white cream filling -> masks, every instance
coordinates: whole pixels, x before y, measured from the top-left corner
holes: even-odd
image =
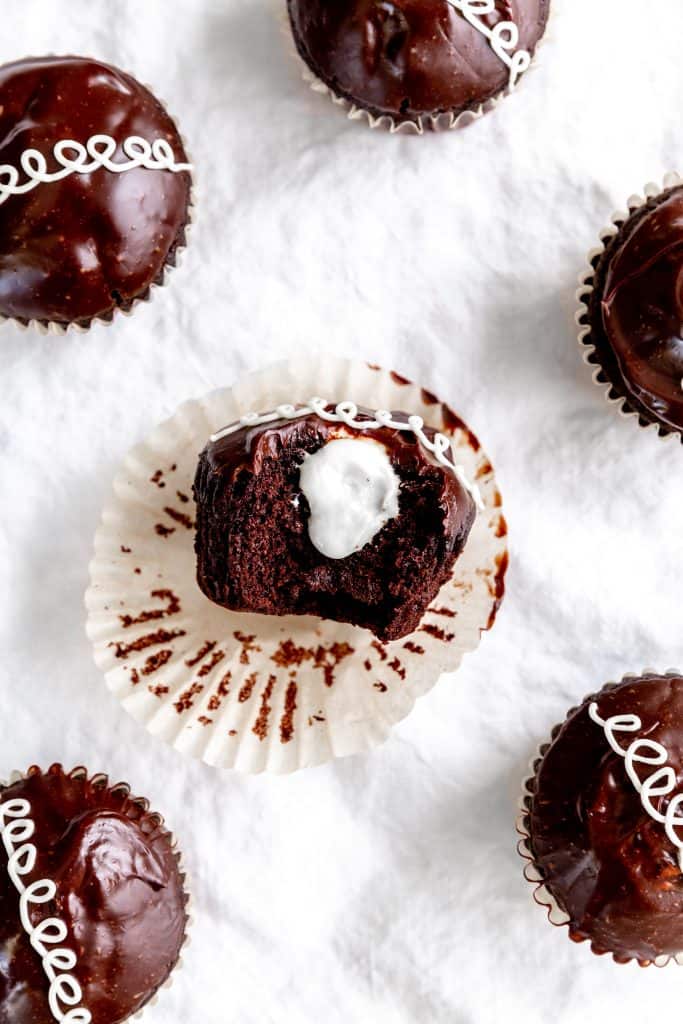
[[[308,530],[311,543],[325,556],[334,559],[342,559],[360,550],[374,538],[388,521],[396,517],[399,511],[399,480],[383,445],[369,438],[359,438],[331,440],[312,455],[306,455],[300,471],[300,487],[310,507]]]

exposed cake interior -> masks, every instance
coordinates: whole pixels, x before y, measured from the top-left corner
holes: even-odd
[[[467,539],[475,514],[474,502],[460,480],[431,456],[412,434],[384,428],[361,432],[311,416],[241,429],[209,444],[201,456],[195,484],[198,513],[197,551],[199,584],[208,597],[227,608],[277,615],[310,614],[367,627],[383,640],[395,639],[415,630],[426,608],[447,578]],[[341,558],[326,557],[312,542],[309,529],[311,510],[301,486],[301,467],[307,457],[339,439],[354,439],[363,446],[373,441],[384,449],[399,480],[398,510],[360,550]]]

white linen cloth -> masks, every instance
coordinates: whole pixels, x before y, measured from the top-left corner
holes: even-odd
[[[516,801],[529,758],[570,706],[604,682],[644,667],[681,667],[682,451],[614,415],[579,359],[573,323],[575,279],[599,231],[628,196],[681,163],[681,0],[556,0],[551,34],[535,69],[498,111],[463,132],[417,138],[371,132],[304,87],[270,0],[3,0],[0,60],[71,51],[110,60],[151,85],[177,117],[197,167],[199,194],[195,228],[184,264],[154,301],[111,327],[57,339],[0,327],[0,641],[1,773],[55,760],[107,771],[150,798],[179,836],[192,874],[197,922],[183,972],[147,1018],[150,1024],[350,1024],[599,1024],[614,1014],[624,1024],[667,1020],[679,1002],[683,972],[617,966],[569,942],[534,903],[515,849]],[[301,351],[343,353],[391,366],[445,397],[477,430],[494,460],[510,524],[512,563],[500,621],[455,677],[443,678],[382,750],[286,778],[244,778],[185,761],[130,720],[106,690],[85,639],[83,602],[92,537],[115,470],[125,451],[185,399],[236,379],[242,372]]]

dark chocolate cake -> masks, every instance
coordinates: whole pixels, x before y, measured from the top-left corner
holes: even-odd
[[[582,343],[595,349],[589,360],[600,366],[602,377],[612,385],[612,396],[626,399],[627,408],[637,412],[643,424],[658,424],[661,433],[679,433],[683,441],[683,185],[668,190],[632,212],[593,263],[594,272],[589,281],[593,288],[582,323],[590,329]]]
[[[391,414],[405,429],[379,426],[367,410],[356,411],[359,421],[375,423],[373,429],[351,428],[344,422],[331,421],[308,409],[291,417],[270,416],[270,422],[239,423],[213,437],[201,454],[196,476],[198,584],[207,597],[228,609],[277,615],[312,614],[369,628],[382,640],[393,640],[412,632],[451,571],[466,542],[475,517],[475,503],[460,475],[431,446],[437,438],[450,449],[450,443],[425,426],[422,440],[409,428],[406,414]],[[327,405],[327,417],[336,415]]]
[[[0,950],[0,1024],[51,1024],[62,1019],[99,1024],[120,1024],[145,1006],[167,979],[177,962],[185,938],[187,919],[184,880],[170,836],[158,815],[149,814],[146,802],[131,798],[127,787],[110,787],[104,775],[89,779],[83,768],[67,774],[57,764],[44,773],[33,767],[23,779],[0,789]],[[23,921],[19,903],[25,901],[28,922]]]
[[[0,315],[25,323],[33,319],[46,323],[87,325],[95,318],[109,319],[116,308],[127,310],[163,277],[164,267],[174,264],[178,248],[184,244],[190,201],[191,179],[183,146],[174,123],[158,100],[132,77],[108,65],[76,57],[19,60],[0,68]]]
[[[633,959],[645,964],[683,953],[683,678],[673,674],[662,676],[652,674],[611,685],[584,701],[555,732],[536,767],[525,821],[531,854],[547,888],[567,916],[571,938],[590,941],[595,953],[610,953],[620,962]]]
[[[376,117],[389,114],[396,124],[449,113],[456,116],[472,111],[505,92],[526,69],[546,29],[551,0],[491,0],[490,8],[459,0],[287,0],[296,47],[311,71],[337,95]]]

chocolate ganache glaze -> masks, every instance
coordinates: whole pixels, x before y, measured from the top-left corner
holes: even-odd
[[[130,76],[105,64],[77,57],[22,59],[0,68],[0,212],[0,314],[24,322],[34,319],[44,322],[88,324],[95,317],[109,318],[116,308],[127,309],[162,278],[165,265],[174,263],[177,249],[183,244],[190,199],[191,180],[189,172],[139,166],[119,173],[101,167],[89,173],[71,173],[59,180],[38,182],[28,191],[3,195],[2,186],[9,182],[7,167],[19,171],[18,186],[30,183],[21,161],[27,150],[36,150],[46,161],[48,175],[62,167],[55,157],[55,146],[68,139],[85,146],[95,136],[111,136],[117,145],[111,162],[124,164],[128,157],[122,145],[133,136],[151,143],[163,139],[178,166],[188,163],[174,122],[151,93]],[[73,159],[73,149],[64,154]]]
[[[301,56],[318,78],[339,95],[376,116],[389,113],[397,123],[446,112],[457,114],[475,108],[505,91],[510,81],[510,69],[493,50],[489,38],[468,21],[462,12],[446,0],[288,0],[294,38]],[[519,30],[518,49],[533,54],[544,33],[549,14],[550,0],[496,0],[494,13],[479,15],[481,22],[490,29],[504,21],[513,21]]]
[[[621,387],[637,410],[648,420],[658,422],[675,431],[683,432],[683,187],[677,187],[647,204],[627,221],[606,253],[596,272],[599,282],[592,319],[597,322],[596,338],[608,352],[605,367],[614,383]]]
[[[198,508],[196,544],[198,584],[209,599],[233,610],[276,614],[311,614],[368,627],[382,640],[396,639],[415,629],[430,601],[449,577],[456,559],[464,548],[476,514],[475,502],[457,475],[439,463],[411,432],[385,427],[355,430],[343,423],[328,422],[312,412],[295,419],[283,419],[255,426],[246,425],[210,441],[200,456],[194,487]],[[352,438],[375,442],[385,450],[400,484],[398,512],[363,548],[343,558],[330,558],[319,551],[309,537],[310,509],[299,480],[302,462],[332,441]],[[357,417],[373,420],[373,412],[360,408]],[[406,413],[393,412],[395,421],[408,422]],[[424,427],[426,437],[433,440],[436,431]]]
[[[573,711],[555,733],[537,768],[527,821],[532,855],[548,889],[569,917],[570,936],[577,941],[589,940],[595,953],[610,953],[621,963],[633,958],[642,964],[683,952],[683,875],[679,861],[682,849],[667,836],[666,825],[646,809],[643,800],[649,797],[655,813],[665,817],[668,805],[683,791],[683,677],[648,675],[607,687]],[[608,725],[613,716],[635,716],[640,721],[621,719],[612,723],[612,734],[622,753],[611,748],[606,730],[595,717]],[[628,777],[626,752],[639,739],[632,752],[638,786]],[[669,781],[652,778],[665,765],[672,769]],[[674,835],[683,847],[683,828],[674,825]],[[653,743],[662,746],[659,761]],[[677,819],[682,812],[675,805]]]
[[[130,798],[126,787],[109,788],[104,775],[89,780],[82,768],[66,775],[58,764],[45,773],[32,768],[26,778],[0,789],[0,803],[25,799],[30,805],[30,817],[36,829],[29,841],[37,850],[35,866],[22,880],[26,887],[39,878],[53,881],[57,890],[54,900],[41,905],[30,904],[29,911],[33,928],[48,917],[62,920],[68,935],[59,945],[76,953],[76,964],[71,973],[80,985],[83,995],[78,1005],[90,1012],[94,1024],[119,1024],[141,1009],[167,979],[178,960],[187,925],[186,900],[181,873],[169,833],[164,829],[158,816],[147,813],[145,802]],[[8,854],[0,843],[0,1024],[55,1024],[48,1000],[49,982],[40,956],[32,946],[20,919],[19,894],[8,873]]]

